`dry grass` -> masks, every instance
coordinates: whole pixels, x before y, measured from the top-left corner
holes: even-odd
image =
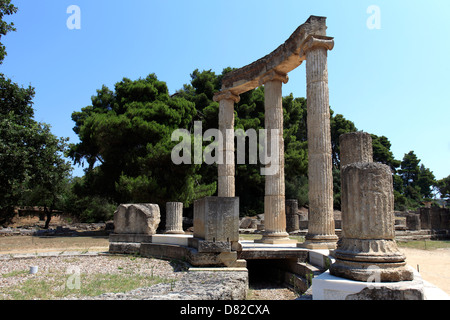
[[[415,240],[417,241],[397,242],[397,243],[399,247],[406,248],[425,250],[447,249],[450,248],[450,241],[448,240],[438,241],[440,240]]]
[[[23,236],[12,236],[8,237],[0,237],[0,254],[19,253],[35,253],[53,251],[91,250],[107,251],[109,244],[108,237],[45,237]]]

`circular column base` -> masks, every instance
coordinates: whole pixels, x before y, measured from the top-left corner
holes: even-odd
[[[305,242],[298,244],[297,247],[299,247],[309,249],[325,249],[332,250],[336,249],[337,245],[338,237],[337,235],[309,235],[307,234],[305,238]]]
[[[286,232],[264,232],[263,235],[262,239],[257,240],[253,241],[256,243],[277,244],[294,244],[298,242],[297,240],[293,240],[289,238],[289,234]]]
[[[348,261],[336,259],[336,262],[331,265],[330,270],[330,274],[340,277],[356,281],[373,282],[388,282],[411,281],[414,279],[413,271],[406,266],[406,262],[389,263],[365,262]]]
[[[184,234],[186,233],[182,230],[168,230],[163,233],[165,234]]]
[[[395,240],[389,239],[354,239],[342,238],[339,242],[338,249],[334,251],[334,256],[338,259],[346,261],[364,262],[373,263],[399,263],[404,262],[406,258],[404,254],[399,251]]]

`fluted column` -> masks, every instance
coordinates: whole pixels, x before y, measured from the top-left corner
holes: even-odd
[[[336,262],[330,267],[330,274],[358,281],[368,281],[372,279],[383,282],[392,282],[412,280],[413,276],[411,270],[407,268],[404,254],[400,252],[395,241],[394,214],[394,201],[392,175],[389,166],[380,163],[368,162],[357,162],[346,165],[342,170],[341,181],[343,235],[335,252]]]
[[[288,199],[290,200],[286,200],[286,230],[288,233],[292,232],[296,232],[300,230],[299,226],[298,205],[298,200],[296,199]]]
[[[272,158],[272,162],[266,165],[266,169],[271,168],[266,171],[265,182],[264,212],[265,230],[261,242],[266,243],[282,243],[291,242],[289,235],[286,231],[285,192],[284,165],[284,149],[283,126],[282,89],[283,83],[287,83],[288,79],[287,75],[271,71],[263,78],[262,82],[265,88],[265,127],[267,135],[267,155]],[[272,150],[272,141],[277,142],[273,145],[279,150]]]
[[[223,137],[223,146],[221,146],[223,153],[223,162],[218,164],[218,197],[235,197],[235,174],[234,151],[234,104],[240,102],[240,97],[229,91],[220,92],[214,96],[214,101],[219,102],[219,129]]]
[[[306,41],[302,51],[306,58],[307,94],[308,152],[309,200],[309,224],[305,243],[301,246],[313,249],[335,249],[338,238],[335,233],[335,228],[333,210],[333,189],[331,139],[329,95],[328,81],[327,54],[334,46],[333,38],[310,36]]]
[[[166,229],[165,233],[168,234],[184,234],[183,227],[182,215],[183,211],[183,203],[181,202],[169,202],[167,203],[166,204]]]
[[[335,253],[336,262],[330,267],[330,274],[360,281],[367,281],[372,278],[382,282],[412,280],[412,272],[406,268],[405,256],[398,250],[395,240],[395,226],[393,185],[391,169],[386,165],[373,162],[373,152],[371,135],[363,132],[356,132],[340,135],[341,187],[342,221],[342,235]]]

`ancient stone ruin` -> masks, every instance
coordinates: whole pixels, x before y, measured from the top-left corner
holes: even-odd
[[[184,260],[194,267],[218,267],[246,272],[249,264],[264,261],[264,273],[273,268],[283,274],[286,281],[305,291],[314,282],[329,297],[343,299],[347,296],[353,299],[372,296],[365,283],[375,278],[379,283],[388,282],[394,283],[411,281],[415,287],[422,285],[406,265],[404,255],[398,250],[395,240],[392,175],[388,166],[373,162],[371,136],[360,132],[341,136],[342,233],[338,244],[333,208],[333,187],[327,54],[334,46],[334,40],[326,34],[326,17],[312,16],[297,29],[284,44],[268,55],[242,68],[229,73],[223,78],[221,91],[213,98],[219,103],[219,128],[223,137],[223,162],[218,164],[218,196],[199,199],[194,202],[193,234],[184,233],[182,224],[183,208],[179,203],[166,203],[166,234],[155,234],[160,220],[159,207],[155,205],[121,205],[114,216],[115,231],[110,236],[110,253],[138,253],[143,256]],[[276,154],[274,174],[266,175],[264,203],[264,231],[261,241],[239,241],[239,198],[235,195],[234,130],[234,104],[240,101],[240,95],[259,86],[265,86],[265,126],[278,142],[281,150],[268,150]],[[308,170],[309,199],[308,228],[304,244],[289,239],[289,232],[300,230],[302,221],[299,216],[297,201],[285,200],[282,88],[289,80],[288,73],[306,61],[308,142],[309,153]],[[351,280],[362,287],[355,292],[327,288],[330,274],[340,279]],[[412,296],[394,287],[380,286],[376,298],[388,297],[384,292],[406,299]],[[407,290],[413,290],[416,298],[422,299],[424,294],[407,283]],[[258,227],[256,220],[245,223]]]
[[[392,173],[388,165],[373,162],[371,137],[368,133],[358,132],[341,136],[340,140],[341,146],[341,194],[342,216],[342,235],[334,254],[336,261],[330,268],[331,274],[359,281],[367,281],[374,276],[374,269],[376,268],[379,281],[384,282],[404,281],[413,279],[413,272],[406,267],[406,258],[398,249],[395,241],[394,218],[394,202]]]
[[[330,118],[328,87],[327,52],[333,49],[334,40],[326,35],[326,17],[311,16],[306,22],[297,28],[287,41],[270,54],[242,68],[229,73],[222,79],[222,90],[215,95],[214,100],[219,102],[219,129],[223,136],[223,162],[218,165],[218,196],[196,200],[194,207],[194,235],[172,235],[171,233],[180,231],[180,209],[171,204],[167,204],[166,229],[167,234],[148,237],[154,231],[136,230],[127,225],[135,218],[133,211],[129,211],[130,217],[124,219],[117,215],[117,230],[111,236],[110,251],[131,250],[139,250],[148,254],[161,254],[163,244],[183,245],[183,248],[164,248],[164,254],[185,258],[194,265],[241,266],[246,264],[239,257],[242,251],[239,241],[239,199],[235,197],[234,130],[234,104],[240,101],[239,95],[260,86],[265,86],[265,126],[269,134],[268,140],[278,142],[279,150],[270,150],[270,145],[268,152],[277,156],[272,163],[265,165],[273,167],[273,174],[266,175],[264,206],[264,232],[260,243],[265,244],[296,244],[295,240],[289,239],[286,222],[282,93],[282,86],[289,81],[288,73],[306,61],[308,113],[310,211],[308,232],[305,243],[298,248],[316,248],[335,249],[338,238],[335,233],[333,210]],[[294,215],[290,215],[290,228],[298,229]],[[119,208],[120,213],[126,208]]]
[[[294,199],[289,199],[287,200],[286,201],[286,231],[289,233],[294,233],[299,231],[300,229],[299,221],[298,208],[298,200]]]
[[[152,242],[152,235],[155,235],[160,222],[160,210],[158,205],[154,204],[121,204],[114,213],[114,233],[110,234],[109,239],[110,243],[109,252],[114,253],[138,253],[142,242]]]
[[[262,239],[262,243],[285,243],[290,242],[286,228],[284,167],[283,115],[282,102],[282,85],[288,82],[288,74],[306,60],[309,157],[309,186],[310,220],[306,241],[302,246],[308,248],[318,248],[335,249],[338,238],[334,231],[333,206],[333,190],[329,98],[327,60],[327,52],[334,48],[334,40],[326,35],[326,17],[312,16],[296,30],[286,42],[270,54],[242,68],[227,74],[222,81],[222,90],[214,96],[219,103],[219,126],[224,138],[224,164],[218,164],[218,197],[235,197],[234,162],[229,160],[234,158],[234,136],[230,134],[234,128],[234,104],[240,100],[239,95],[262,85],[265,85],[265,129],[277,129],[280,148],[277,174],[266,176],[264,207],[265,217],[265,232]]]
[[[179,202],[168,202],[166,205],[166,228],[165,233],[168,234],[184,234],[183,227],[183,203]]]

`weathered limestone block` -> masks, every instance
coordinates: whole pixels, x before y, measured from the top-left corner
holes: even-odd
[[[184,234],[183,227],[183,203],[181,202],[169,202],[167,203],[166,204],[166,229],[165,233],[168,234]]]
[[[252,227],[254,221],[256,221],[256,219],[251,217],[245,217],[241,219],[240,222],[239,228],[242,229],[247,229]]]
[[[160,210],[158,205],[154,204],[121,204],[114,213],[114,232],[118,234],[143,234],[150,235],[155,234],[160,222]]]
[[[235,197],[205,197],[194,202],[194,237],[188,240],[188,245],[191,253],[188,257],[188,261],[195,266],[225,266],[229,267],[242,265],[238,260],[238,252],[242,251],[242,247],[239,242],[239,198]]]
[[[424,293],[422,287],[415,285],[417,286],[408,286],[396,288],[383,287],[375,288],[364,288],[361,292],[354,294],[348,295],[345,300],[371,300],[369,301],[378,300],[387,300],[391,301],[406,300],[424,300]]]
[[[334,254],[337,261],[330,267],[330,274],[359,281],[367,281],[373,278],[375,269],[379,282],[405,281],[413,279],[413,273],[406,266],[405,256],[399,251],[395,241],[394,218],[394,203],[392,174],[389,167],[380,163],[351,163],[341,170],[342,237]]]
[[[359,162],[373,162],[373,157],[372,138],[370,134],[363,132],[355,132],[351,133],[340,135],[340,164],[342,168],[349,164]]]
[[[191,238],[187,240],[190,247],[196,248],[199,253],[212,253],[231,252],[232,250],[232,246],[231,242],[227,241],[211,241],[203,240],[196,238]]]
[[[109,248],[108,252],[110,253],[123,254],[135,254],[139,253],[140,248],[141,244],[137,242],[110,242],[109,244]]]
[[[421,222],[420,217],[418,214],[412,213],[410,213],[406,215],[406,221],[407,229],[410,230],[421,230]]]
[[[215,242],[235,242],[239,241],[239,198],[233,197],[205,197],[194,202],[194,238]]]

